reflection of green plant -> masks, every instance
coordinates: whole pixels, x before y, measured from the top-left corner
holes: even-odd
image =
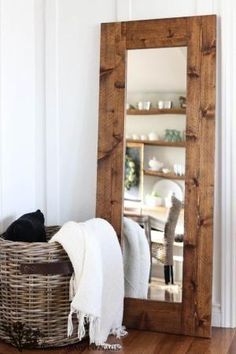
[[[39,343],[39,341],[43,336],[41,332],[37,329],[33,329],[29,327],[27,327],[24,323],[20,322],[14,322],[10,325],[3,325],[4,330],[9,337],[9,338],[13,345],[15,345],[20,352],[22,352],[24,347],[29,349],[37,347]]]
[[[131,187],[138,185],[138,176],[137,174],[135,161],[129,156],[126,153],[125,160],[125,183],[124,181],[125,188],[126,190],[130,190]]]
[[[161,197],[160,194],[155,191],[154,190],[151,194],[152,197]]]

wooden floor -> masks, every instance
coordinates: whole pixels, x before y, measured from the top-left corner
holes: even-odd
[[[175,302],[181,303],[182,301],[182,288],[181,284],[174,283],[176,284],[174,285],[166,285],[164,279],[162,279],[153,277],[151,278],[152,280],[150,284],[149,283],[148,295],[148,299],[159,301],[173,302],[177,303]]]
[[[123,354],[187,354],[236,354],[236,329],[225,329],[213,328],[213,335],[211,340],[205,339],[199,339],[190,337],[164,334],[132,330],[129,331],[129,335],[121,341],[124,348],[116,353]],[[38,354],[61,354],[92,353],[107,353],[111,351],[96,350],[88,347],[88,343],[84,340],[82,343],[73,346],[65,347],[59,349],[41,350],[24,350],[23,353]],[[4,343],[0,342],[0,354],[18,354],[19,352],[13,347]],[[110,340],[110,342],[114,342],[114,340]]]

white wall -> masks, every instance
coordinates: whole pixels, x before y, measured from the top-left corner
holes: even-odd
[[[75,0],[0,0],[0,83],[0,217],[2,230],[17,216],[38,207],[42,208],[47,217],[48,224],[61,223],[68,219],[83,220],[94,215],[95,210],[96,184],[96,156],[98,113],[99,34],[99,23],[108,21],[134,19],[155,18],[214,13],[220,15],[219,21],[221,30],[219,34],[218,67],[221,71],[218,81],[217,150],[216,209],[214,260],[214,323],[226,326],[236,326],[235,249],[235,232],[236,228],[234,215],[236,210],[235,185],[236,156],[235,121],[236,106],[233,97],[235,92],[236,34],[235,4],[234,0],[182,0],[177,2],[150,0],[94,0],[90,2]]]
[[[67,219],[83,220],[93,216],[95,212],[96,184],[96,166],[98,107],[100,28],[100,22],[115,21],[115,2],[111,0],[97,0],[90,3],[73,0],[0,0],[1,9],[0,42],[1,51],[0,60],[1,72],[0,105],[1,109],[0,122],[0,197],[1,227],[3,231],[15,217],[40,207],[46,215],[48,224],[63,223]]]
[[[0,129],[1,139],[1,207],[2,211],[1,220],[4,228],[15,215],[34,208],[35,202],[35,121],[34,117],[35,113],[35,82],[34,77],[35,73],[34,60],[34,4],[31,0],[19,1],[10,0],[1,2],[1,56],[0,60],[1,68],[1,125]]]

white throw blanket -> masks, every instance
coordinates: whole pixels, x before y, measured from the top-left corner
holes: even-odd
[[[145,233],[144,229],[142,229],[140,225],[131,219],[124,217],[124,248],[123,255],[124,265],[125,287],[125,297],[146,299],[148,294],[149,275],[150,269],[150,251],[148,242]]]
[[[126,334],[122,326],[123,311],[124,285],[123,265],[121,249],[115,232],[113,228],[107,221],[98,218],[89,220],[83,223],[69,222],[65,223],[62,227],[52,238],[50,242],[59,242],[67,253],[73,266],[74,272],[71,282],[72,297],[71,310],[68,319],[68,336],[72,335],[73,331],[72,314],[76,312],[78,320],[78,338],[81,340],[85,335],[85,323],[89,323],[89,331],[90,343],[94,343],[97,345],[102,345],[107,349],[117,349],[117,347],[109,345],[105,343],[109,334],[113,334],[119,337]]]

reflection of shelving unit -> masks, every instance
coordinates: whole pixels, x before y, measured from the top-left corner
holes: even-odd
[[[162,109],[154,108],[148,109],[150,110],[128,109],[126,112],[127,116],[133,116],[133,120],[134,119],[139,121],[143,115],[143,119],[147,119],[147,116],[154,115],[165,115],[167,120],[171,115],[175,115],[177,119],[186,114],[186,108],[178,108]],[[144,148],[147,146],[166,148],[186,148],[186,141],[171,142],[163,140],[152,140],[130,139],[126,139],[127,145],[131,143],[135,143],[142,144]],[[185,181],[185,175],[180,176],[175,174],[174,172],[164,173],[160,171],[154,171],[149,169],[145,169],[142,164],[142,180],[144,176],[149,177],[149,176],[166,179],[173,180],[181,181]]]
[[[186,146],[186,142],[185,141],[177,142],[171,142],[160,140],[142,140],[126,139],[127,143],[143,143],[145,145],[161,146],[168,147],[184,147]]]
[[[186,109],[184,108],[177,108],[163,109],[153,108],[149,110],[127,109],[127,115],[153,115],[158,114],[156,115],[165,114],[179,114],[181,115],[186,114]]]
[[[170,179],[181,180],[185,180],[185,176],[183,175],[184,176],[179,176],[173,173],[164,173],[159,171],[147,170],[143,170],[144,175],[150,176],[154,176],[162,178]]]

